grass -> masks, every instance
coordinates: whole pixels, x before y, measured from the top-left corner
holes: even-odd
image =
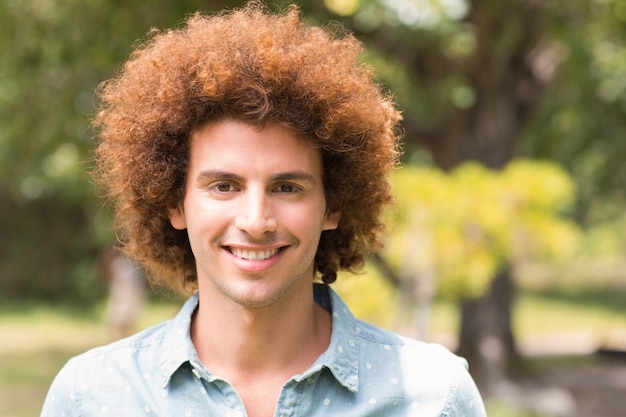
[[[522,336],[540,333],[561,332],[593,332],[598,334],[618,330],[626,330],[626,294],[622,294],[623,300],[620,304],[613,304],[608,300],[613,297],[615,293],[607,292],[605,302],[599,302],[598,294],[589,293],[588,298],[583,294],[570,295],[566,294],[557,294],[553,292],[542,292],[531,294],[523,294],[519,297],[515,310],[515,319],[514,324],[517,335]]]
[[[57,372],[68,358],[91,347],[105,343],[107,339],[106,331],[101,322],[103,306],[97,306],[88,311],[83,311],[44,305],[15,305],[0,306],[0,410],[0,416],[33,417],[38,416],[49,385]],[[606,333],[617,331],[626,331],[626,303],[619,301],[624,295],[608,289],[603,294],[600,290],[574,293],[547,291],[523,292],[516,306],[514,324],[517,336],[530,337],[537,334],[561,332],[591,332],[599,337]],[[458,326],[458,311],[451,304],[439,303],[433,307],[431,328],[434,333],[455,333]],[[150,303],[141,316],[139,328],[143,328],[173,316],[180,307],[176,303],[160,302]],[[489,403],[491,415],[530,417],[499,403]],[[370,306],[367,314],[376,316],[376,309]]]

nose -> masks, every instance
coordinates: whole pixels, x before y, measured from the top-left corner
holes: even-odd
[[[275,212],[271,198],[266,194],[265,190],[252,188],[247,190],[240,200],[240,204],[234,225],[239,229],[246,232],[253,237],[261,237],[268,232],[275,232],[277,227],[277,221],[275,216]]]

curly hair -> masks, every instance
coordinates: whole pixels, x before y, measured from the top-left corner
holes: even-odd
[[[126,253],[143,264],[150,273],[152,281],[180,290],[194,290],[197,286],[196,264],[186,231],[176,230],[170,224],[167,210],[181,202],[189,159],[190,133],[208,123],[229,118],[256,124],[279,123],[310,140],[321,149],[324,183],[328,209],[342,213],[337,230],[323,231],[315,259],[315,269],[326,283],[334,282],[338,270],[356,272],[361,269],[368,254],[380,245],[383,226],[380,217],[385,206],[393,201],[387,177],[398,161],[400,113],[373,78],[372,69],[360,62],[363,46],[354,36],[303,23],[297,6],[291,6],[281,13],[271,13],[255,1],[241,8],[208,16],[198,13],[189,17],[180,28],[162,32],[153,30],[146,41],[135,49],[117,76],[101,84],[97,91],[101,103],[93,124],[98,130],[99,141],[95,154],[95,175],[114,203],[115,221],[118,237]]]

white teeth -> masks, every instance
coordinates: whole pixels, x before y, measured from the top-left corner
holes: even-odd
[[[275,249],[263,251],[252,251],[239,249],[235,248],[231,248],[231,253],[240,258],[248,260],[264,260],[274,255],[278,252],[278,249]]]

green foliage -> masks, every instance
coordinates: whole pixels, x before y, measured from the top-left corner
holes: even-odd
[[[615,1],[593,0],[561,3],[567,7],[551,6],[550,28],[546,35],[552,41],[551,54],[557,75],[546,91],[545,97],[534,111],[535,116],[527,127],[522,141],[521,154],[532,158],[548,158],[566,167],[578,185],[577,218],[588,224],[620,217],[625,203],[624,190],[626,186],[626,142],[626,65],[626,4],[623,0]]]
[[[498,86],[499,90],[511,89],[530,106],[522,111],[524,117],[517,140],[519,156],[556,161],[568,171],[577,185],[577,199],[573,208],[578,220],[588,224],[620,216],[626,203],[624,192],[626,185],[626,123],[626,1],[576,0],[564,2],[529,2],[517,0],[502,2],[437,1],[325,0],[325,4],[368,44],[367,60],[377,68],[377,75],[395,97],[403,111],[408,136],[405,146],[408,158],[423,156],[421,145],[436,146],[447,126],[463,122],[463,113],[471,119],[477,103],[493,100],[500,91],[490,90],[503,70],[512,77],[522,72],[529,76],[519,84],[507,83]],[[476,68],[481,72],[494,73],[493,79],[477,83],[470,72]],[[528,83],[533,76],[539,81],[536,89]],[[458,115],[457,119],[449,120],[449,114]],[[471,18],[481,12],[480,20]],[[533,46],[523,51],[524,45]],[[501,144],[508,139],[500,137]]]
[[[448,175],[437,169],[406,166],[395,173],[393,181],[397,207],[389,213],[390,237],[387,246],[387,256],[399,269],[408,268],[408,274],[418,274],[426,270],[434,271],[440,296],[455,299],[480,296],[485,291],[494,275],[504,264],[529,259],[563,260],[573,253],[579,240],[579,231],[576,225],[564,217],[565,211],[570,208],[575,197],[575,187],[568,175],[558,166],[548,162],[517,160],[508,165],[503,171],[492,171],[474,163],[463,164]]]

